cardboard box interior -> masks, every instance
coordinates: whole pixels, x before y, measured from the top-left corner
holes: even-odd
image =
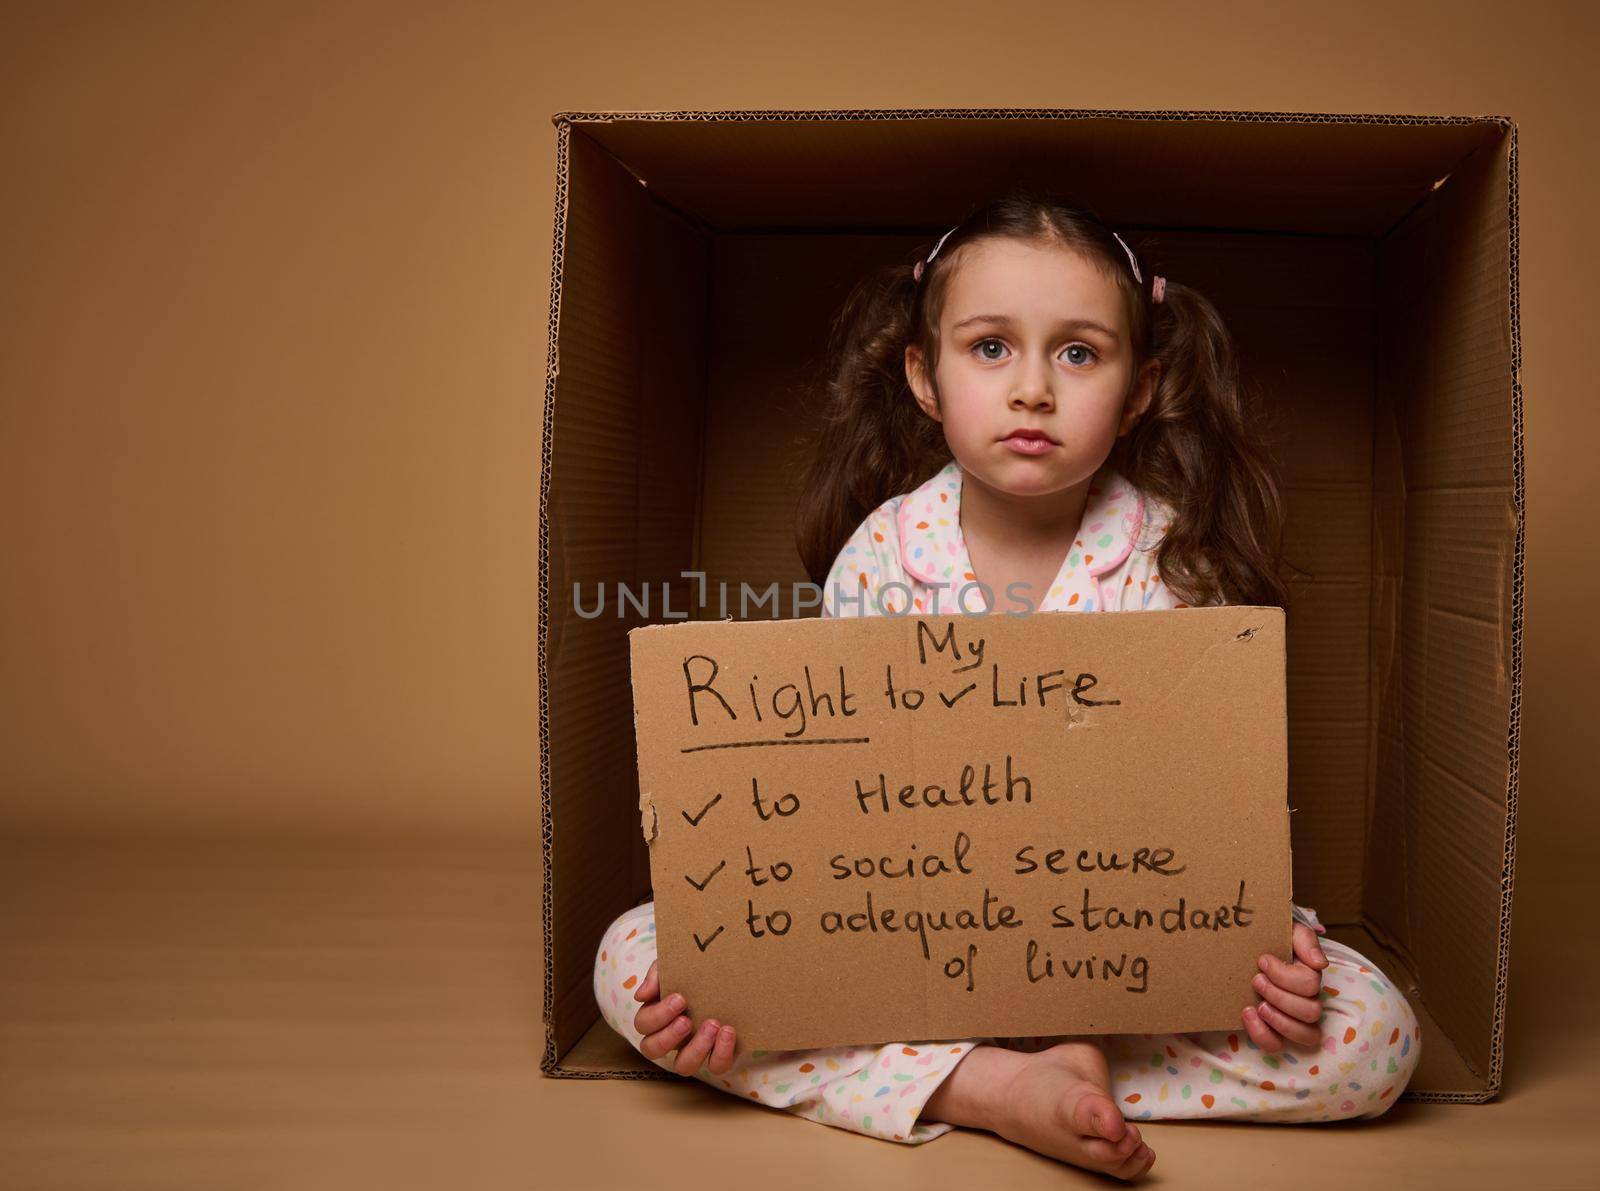
[[[672,1078],[637,1055],[597,1016],[591,966],[605,925],[650,894],[648,855],[639,830],[627,636],[643,616],[576,616],[571,590],[671,588],[671,607],[702,617],[687,570],[704,572],[711,589],[804,580],[791,530],[816,377],[832,312],[867,262],[907,260],[974,205],[1015,180],[1066,192],[1102,213],[1153,270],[1206,291],[1236,335],[1248,396],[1274,428],[1289,513],[1288,712],[1295,897],[1406,989],[1423,1022],[1423,1057],[1405,1098],[1469,1102],[1490,1099],[1500,1087],[1514,851],[1523,549],[1523,481],[1516,286],[1516,126],[1501,118],[1003,110],[988,111],[561,113],[541,487],[539,671],[548,1074],[577,1077]]]

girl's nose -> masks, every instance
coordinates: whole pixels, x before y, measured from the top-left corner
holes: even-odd
[[[1048,386],[1030,384],[1015,391],[1012,396],[1010,404],[1013,409],[1024,409],[1048,411],[1053,408],[1053,397]]]
[[[1053,398],[1048,363],[1042,364],[1030,358],[1018,372],[1016,384],[1010,403],[1012,408],[1047,411],[1053,408]]]

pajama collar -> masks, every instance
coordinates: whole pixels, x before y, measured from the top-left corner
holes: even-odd
[[[1092,479],[1078,535],[1038,610],[1090,610],[1103,606],[1098,596],[1098,577],[1125,563],[1145,517],[1145,497],[1107,463]],[[898,514],[900,555],[905,572],[923,583],[947,587],[953,601],[964,585],[976,581],[958,518],[964,473],[953,459],[947,465],[903,499]],[[982,600],[969,593],[965,606],[975,609]],[[1005,600],[1005,592],[994,592],[996,601]]]

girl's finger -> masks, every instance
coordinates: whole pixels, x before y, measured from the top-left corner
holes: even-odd
[[[708,1018],[679,1049],[678,1057],[674,1065],[676,1070],[680,1075],[691,1076],[698,1072],[705,1063],[718,1033],[718,1023]]]
[[[734,1027],[723,1023],[718,1033],[708,1065],[711,1071],[717,1074],[724,1074],[732,1068],[736,1040]]]
[[[1257,1008],[1253,1006],[1244,1009],[1241,1016],[1248,1034],[1261,1050],[1273,1053],[1281,1049],[1282,1039],[1259,1015]]]
[[[1252,983],[1258,995],[1290,1016],[1304,1022],[1314,1024],[1320,1022],[1322,1008],[1317,1000],[1289,992],[1275,985],[1262,973],[1258,973],[1253,979]]]
[[[633,994],[635,999],[642,1002],[649,1002],[657,999],[659,995],[659,987],[657,979],[657,967],[658,961],[653,960],[648,969],[645,977],[635,989]]]
[[[1275,1031],[1288,1041],[1301,1047],[1316,1047],[1321,1041],[1321,1032],[1320,1027],[1298,1020],[1279,1010],[1274,1005],[1264,1004],[1257,1008],[1257,1013]]]
[[[641,1008],[635,1016],[634,1027],[641,1034],[650,1034],[658,1031],[671,1023],[685,1008],[685,1000],[681,994],[674,993],[660,1000],[653,1001]]]
[[[659,1030],[643,1038],[640,1045],[641,1054],[652,1061],[662,1057],[680,1046],[690,1034],[692,1022],[685,1016],[679,1016]]]
[[[1324,969],[1329,961],[1316,935],[1308,925],[1296,922],[1292,933],[1294,953],[1303,963],[1316,970]]]
[[[1257,964],[1273,984],[1291,993],[1310,998],[1317,995],[1322,985],[1322,976],[1320,971],[1301,963],[1288,963],[1269,953],[1263,953]]]

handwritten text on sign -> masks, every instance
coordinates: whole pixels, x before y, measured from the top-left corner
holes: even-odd
[[[735,1023],[747,1047],[785,1049],[908,1039],[1234,1029],[1263,950],[1291,957],[1283,616],[1280,609],[1236,606],[1153,612],[695,622],[635,629],[630,635],[643,828],[650,845],[661,987],[683,993],[698,1015]]]

